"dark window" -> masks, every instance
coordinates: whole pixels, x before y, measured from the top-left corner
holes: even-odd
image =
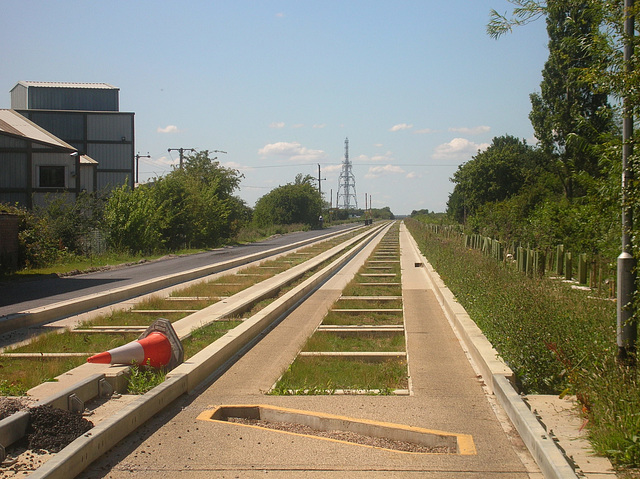
[[[48,188],[65,188],[65,166],[39,166],[39,187]]]

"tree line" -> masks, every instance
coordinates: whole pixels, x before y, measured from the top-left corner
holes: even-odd
[[[224,167],[205,150],[186,156],[183,166],[134,189],[124,185],[102,195],[84,193],[75,198],[70,195],[52,195],[45,205],[28,210],[18,205],[0,204],[0,212],[14,213],[20,217],[19,238],[20,247],[18,267],[43,267],[76,255],[90,255],[96,252],[91,239],[97,234],[103,241],[107,250],[137,254],[159,253],[194,248],[210,248],[238,241],[240,237],[258,238],[262,235],[288,231],[277,228],[282,225],[293,225],[297,228],[318,228],[327,220],[321,218],[328,209],[310,176],[297,175],[292,182],[279,186],[260,198],[252,210],[237,194],[243,176],[237,169]],[[377,211],[377,216],[386,217],[393,216],[388,208]],[[251,229],[259,231],[255,234],[242,234]]]
[[[621,51],[625,42],[638,43],[637,37],[624,36],[622,26],[625,17],[622,1],[580,0],[509,0],[515,6],[511,18],[492,11],[487,33],[496,38],[518,26],[542,17],[546,20],[549,56],[543,67],[540,91],[530,94],[531,110],[529,116],[537,141],[537,145],[528,145],[526,141],[507,134],[494,138],[489,147],[460,166],[451,179],[455,186],[446,205],[449,218],[464,224],[469,230],[511,242],[515,241],[543,248],[563,243],[571,250],[586,252],[615,260],[620,250],[621,206],[622,97],[632,99],[629,114],[637,113],[640,103],[638,95],[639,75],[636,70],[625,70]],[[632,202],[631,209],[637,212],[640,198],[640,184],[633,182],[629,192]],[[638,161],[634,154],[629,163],[637,178]],[[637,226],[631,236],[638,237]]]

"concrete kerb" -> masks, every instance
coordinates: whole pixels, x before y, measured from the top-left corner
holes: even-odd
[[[494,377],[495,393],[496,397],[514,425],[542,472],[546,479],[574,479],[578,478],[573,468],[548,434],[508,380],[504,377],[497,375]]]
[[[235,267],[289,250],[299,248],[308,244],[344,234],[352,230],[331,233],[318,237],[279,247],[233,260],[228,261],[162,277],[119,288],[115,288],[102,293],[93,294],[29,310],[0,317],[0,334],[16,329],[44,323],[116,302],[125,300],[182,282],[201,277]]]
[[[189,360],[168,373],[163,383],[139,398],[74,441],[39,468],[29,477],[36,478],[65,478],[74,477],[83,471],[86,467],[159,411],[183,394],[190,392],[212,375],[215,371],[240,352],[270,325],[307,296],[341,267],[374,237],[372,235],[351,251],[347,252],[316,274],[286,294],[278,301],[268,306],[250,320],[245,322],[195,355]]]
[[[482,376],[487,387],[511,420],[523,441],[537,463],[546,479],[578,479],[576,473],[555,443],[548,435],[535,416],[520,397],[513,384],[514,373],[500,359],[497,352],[455,298],[453,294],[446,286],[440,277],[420,251],[413,237],[409,235],[412,244],[425,266],[425,276],[430,283],[436,296],[451,324],[455,327]]]

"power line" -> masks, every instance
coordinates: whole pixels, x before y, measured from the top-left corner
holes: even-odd
[[[179,165],[182,170],[183,166],[184,152],[187,151],[196,152],[196,150],[192,148],[186,148],[188,149],[182,148],[170,148],[167,150],[170,154],[171,151],[179,151],[180,156]]]

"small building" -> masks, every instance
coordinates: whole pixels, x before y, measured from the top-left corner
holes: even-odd
[[[82,155],[87,155],[97,162],[95,187],[98,193],[106,193],[125,184],[133,189],[135,176],[135,161],[134,112],[119,112],[119,88],[105,83],[38,82],[20,81],[11,91],[11,108],[74,148]]]
[[[46,203],[47,195],[70,194],[73,199],[83,191],[96,192],[97,162],[88,156],[80,154],[77,148],[60,139],[15,111],[5,109],[0,111],[0,203],[19,204],[29,208]]]

